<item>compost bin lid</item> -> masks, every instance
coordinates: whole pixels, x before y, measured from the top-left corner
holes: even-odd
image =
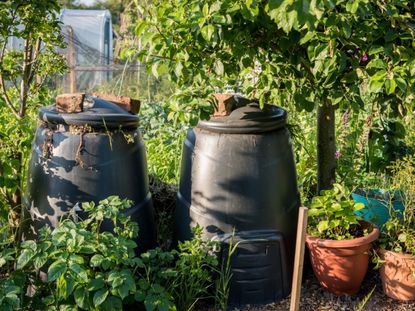
[[[75,113],[66,113],[58,112],[55,105],[44,107],[39,110],[39,118],[44,121],[51,124],[78,125],[76,126],[88,125],[94,128],[136,128],[139,123],[139,119],[137,115],[127,112],[116,104],[94,97],[86,97],[83,104],[83,111]]]
[[[234,110],[227,116],[213,117],[206,121],[199,121],[198,126],[196,127],[214,132],[235,134],[240,133],[255,133],[272,131],[283,127],[286,125],[287,113],[285,110],[279,107],[270,105],[265,105],[263,109],[260,108],[259,104],[255,102],[250,103]]]

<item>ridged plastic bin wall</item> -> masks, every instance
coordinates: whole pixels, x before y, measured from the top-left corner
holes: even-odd
[[[296,178],[296,173],[289,133],[286,127],[286,112],[281,108],[266,105],[262,111],[255,102],[233,110],[229,116],[212,118],[208,121],[200,121],[196,128],[189,130],[184,143],[180,184],[177,196],[177,205],[175,217],[175,239],[180,240],[191,239],[191,228],[198,224],[205,228],[205,238],[219,239],[222,244],[222,256],[226,256],[230,239],[239,244],[231,259],[232,279],[230,289],[229,305],[234,306],[264,304],[284,298],[290,294],[294,255],[297,218],[300,201]]]
[[[47,224],[53,228],[57,226],[59,221],[70,213],[76,213],[82,217],[82,212],[72,208],[77,204],[88,201],[98,201],[112,195],[117,195],[121,198],[127,198],[134,202],[133,206],[124,212],[139,224],[138,252],[154,246],[155,234],[152,200],[149,190],[144,144],[138,128],[138,116],[127,112],[115,104],[96,98],[90,98],[85,103],[83,112],[75,113],[59,113],[54,105],[40,109],[39,116],[41,122],[36,132],[29,166],[27,191],[25,203],[25,223],[24,238],[35,238],[40,228]],[[111,226],[104,226],[103,230],[111,230]]]

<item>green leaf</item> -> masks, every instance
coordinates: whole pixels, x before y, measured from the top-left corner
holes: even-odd
[[[385,78],[387,73],[386,74],[386,70],[381,70],[377,71],[372,77],[371,75],[371,80],[375,81],[379,81],[384,79]]]
[[[209,15],[209,7],[208,3],[205,3],[202,10],[203,15],[206,17]]]
[[[175,67],[175,74],[178,76],[176,77],[180,77],[182,75],[183,65],[181,62],[177,62],[176,66]]]
[[[21,243],[21,247],[25,249],[31,249],[32,251],[36,251],[37,249],[37,245],[35,241],[31,240],[26,240],[28,241],[24,241]]]
[[[402,77],[396,76],[394,80],[395,80],[398,87],[402,92],[406,92],[407,88],[407,84],[405,80]]]
[[[117,287],[118,292],[120,297],[122,300],[129,295],[129,286],[126,284],[122,284],[121,286]]]
[[[78,255],[72,254],[69,258],[70,262],[75,262],[73,263],[82,264],[80,265],[84,264],[84,260],[83,257]]]
[[[342,210],[342,207],[340,203],[336,202],[332,204],[332,208],[331,206],[333,212],[337,212]]]
[[[315,38],[316,34],[314,31],[309,31],[301,38],[300,43],[302,45]]]
[[[98,278],[91,280],[88,286],[88,290],[91,291],[98,290],[104,287],[105,283],[103,279],[101,278]]]
[[[79,287],[75,290],[74,295],[75,301],[78,306],[85,309],[88,309],[89,305],[88,300],[89,296],[89,292],[83,287]]]
[[[60,259],[57,260],[51,264],[48,270],[48,281],[50,282],[55,280],[67,271],[67,266],[65,262]]]
[[[308,213],[308,217],[314,217],[318,216],[322,214],[322,211],[316,208],[312,208],[310,209],[309,209]]]
[[[215,68],[214,68],[217,75],[222,76],[224,73],[224,66],[222,62],[218,59],[217,59],[215,63]]]
[[[407,240],[407,234],[405,233],[401,233],[400,235],[399,233],[398,239],[400,242],[405,243]]]
[[[376,68],[377,69],[385,69],[386,65],[384,61],[381,59],[373,59],[367,64],[366,69]]]
[[[359,6],[359,0],[349,0],[347,4],[346,5],[346,10],[351,13],[353,14],[356,13]]]
[[[140,36],[142,32],[146,29],[147,25],[148,24],[144,21],[138,21],[136,26],[135,29],[136,36]]]
[[[345,37],[346,39],[350,38],[352,31],[350,24],[348,22],[344,22],[343,24],[342,22],[342,30]]]
[[[63,275],[61,275],[56,281],[57,287],[57,291],[59,299],[59,300],[66,299],[71,295],[74,289],[75,283],[75,281],[70,277]]]
[[[392,79],[387,79],[385,82],[385,89],[387,94],[390,95],[394,93],[396,88],[396,81]]]
[[[86,270],[78,264],[76,263],[72,263],[74,264],[70,264],[69,269],[75,272],[76,277],[80,279],[83,282],[88,282],[88,275]]]
[[[362,203],[355,203],[353,206],[353,210],[356,211],[360,210],[365,208],[365,205]]]
[[[93,303],[95,307],[97,307],[103,303],[106,299],[109,293],[107,289],[102,289],[100,290],[96,291],[93,297]]]
[[[105,311],[115,311],[122,310],[123,308],[121,298],[111,296],[107,298],[103,304],[102,304],[100,309],[101,309]]]
[[[375,45],[370,48],[368,53],[370,54],[368,55],[373,55],[378,54],[384,52],[384,48],[383,46]]]
[[[93,267],[99,267],[102,263],[104,261],[104,257],[103,256],[99,254],[95,254],[95,256],[94,254],[90,260],[90,265]]]
[[[33,257],[34,255],[34,251],[31,249],[24,249],[18,258],[16,268],[17,270],[24,268]]]
[[[108,270],[111,266],[111,261],[109,259],[105,258],[102,263],[102,267],[104,270]]]
[[[317,226],[318,231],[321,233],[325,231],[329,228],[329,222],[327,220],[323,220],[319,222]]]
[[[82,245],[79,252],[85,254],[92,254],[96,253],[96,250],[94,246],[90,245]]]
[[[378,93],[381,92],[384,83],[382,82],[384,81],[378,81],[370,80],[369,85],[369,90],[374,93]]]
[[[210,25],[205,25],[201,30],[202,37],[207,41],[210,41],[215,30],[215,27],[213,25],[209,24]]]

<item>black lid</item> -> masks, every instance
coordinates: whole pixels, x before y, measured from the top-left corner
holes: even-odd
[[[244,106],[233,110],[228,116],[218,117],[213,117],[209,120],[205,121],[199,121],[197,128],[205,129],[214,132],[235,134],[242,133],[257,133],[271,131],[284,127],[286,124],[287,114],[285,110],[279,107],[270,105],[265,105],[263,109],[260,108],[258,103],[252,102]]]
[[[93,97],[87,97],[84,101],[84,108],[82,112],[74,113],[61,113],[57,111],[55,105],[41,108],[38,115],[40,119],[48,123],[54,124],[75,125],[79,126],[88,125],[94,128],[135,128],[139,125],[139,120],[137,115],[129,113],[114,103]]]

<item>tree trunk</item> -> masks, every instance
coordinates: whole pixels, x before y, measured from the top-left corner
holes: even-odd
[[[321,190],[330,189],[335,181],[336,158],[335,157],[336,150],[335,139],[335,107],[328,101],[324,101],[317,107],[317,180],[317,190],[319,194]]]

